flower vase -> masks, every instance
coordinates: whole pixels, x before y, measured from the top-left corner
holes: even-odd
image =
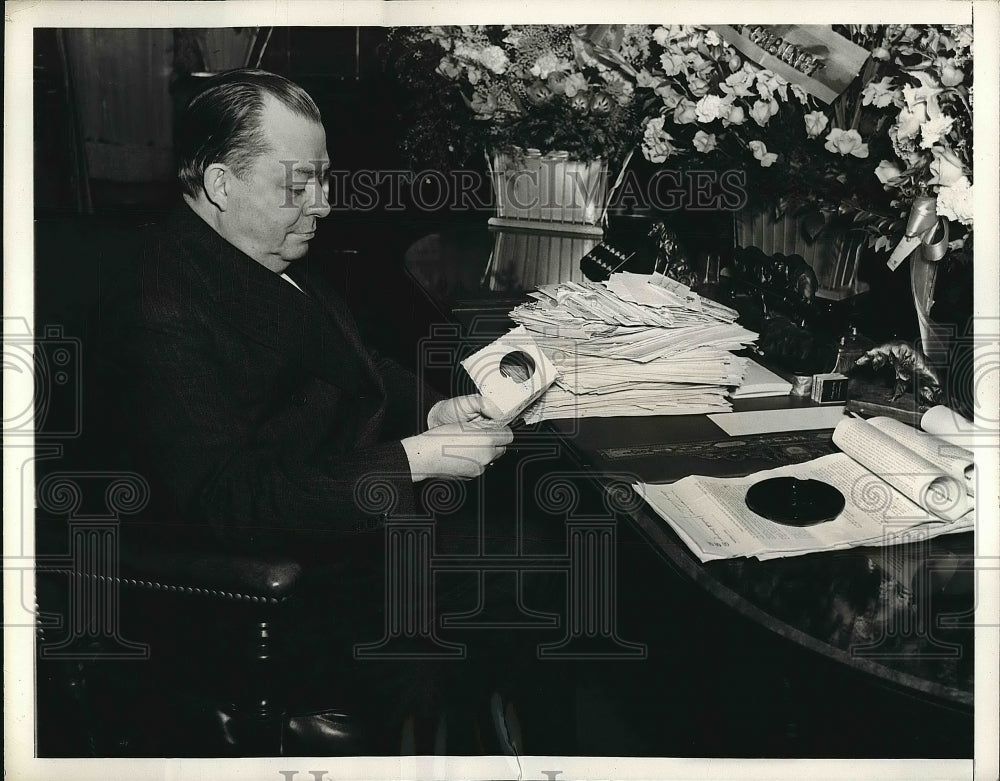
[[[496,151],[487,155],[496,201],[496,216],[488,220],[491,227],[556,231],[595,236],[603,235],[608,203],[615,188],[608,188],[609,174],[605,160],[573,161],[565,151],[544,153],[535,149]]]

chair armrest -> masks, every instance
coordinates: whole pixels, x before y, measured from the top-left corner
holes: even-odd
[[[302,566],[293,560],[274,556],[260,556],[200,550],[195,547],[160,550],[129,545],[122,552],[119,579],[124,586],[171,591],[228,600],[275,604],[283,603],[293,595],[301,580]]]
[[[108,562],[103,554],[95,557],[80,548],[79,541],[74,542],[68,520],[39,512],[36,516],[36,553],[41,571],[59,571],[80,576],[116,580],[121,586],[195,595],[223,600],[260,604],[282,604],[293,596],[303,580],[303,566],[292,557],[275,553],[238,552],[222,550],[208,540],[182,539],[168,542],[145,529],[140,540],[128,534],[119,535],[116,562]]]

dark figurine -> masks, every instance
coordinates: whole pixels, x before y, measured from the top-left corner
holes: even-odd
[[[662,269],[662,274],[691,288],[698,287],[698,278],[678,240],[676,234],[672,231],[662,222],[655,222],[648,233],[649,238],[655,240],[657,253],[654,271]]]
[[[908,343],[900,340],[893,340],[865,352],[855,363],[855,367],[871,366],[873,370],[877,371],[890,364],[895,371],[896,381],[890,401],[895,401],[902,397],[906,389],[912,381],[916,383],[919,396],[930,404],[940,403],[942,393],[941,382],[934,368],[929,365],[923,353]]]
[[[818,286],[818,280],[814,271],[801,255],[794,254],[787,257],[787,273],[788,287],[806,301],[812,301]]]

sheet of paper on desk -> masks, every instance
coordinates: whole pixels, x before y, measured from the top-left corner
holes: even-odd
[[[585,355],[602,358],[621,359],[642,363],[654,361],[661,363],[675,360],[692,361],[725,360],[741,368],[737,376],[742,376],[745,358],[727,354],[730,350],[738,350],[754,338],[753,334],[731,326],[701,326],[670,329],[642,328],[579,329],[563,328],[555,335],[546,330],[532,331],[541,347],[553,350],[571,351],[574,355]]]
[[[718,386],[666,385],[657,386],[654,392],[647,388],[633,388],[608,394],[590,393],[576,394],[562,388],[558,384],[552,386],[540,399],[525,412],[524,419],[526,423],[531,424],[547,420],[593,417],[624,417],[683,414],[688,415],[706,414],[729,408],[729,402],[725,396],[725,389]]]
[[[741,381],[730,396],[734,399],[787,396],[792,388],[792,383],[751,359],[746,361],[744,374]]]
[[[701,561],[740,557],[775,558],[868,545],[887,545],[969,530],[974,527],[974,512],[970,512],[955,521],[947,522],[929,513],[893,489],[844,453],[835,453],[809,462],[777,468],[742,478],[719,478],[691,476],[669,485],[639,483],[634,486],[656,513],[672,527]],[[775,523],[759,516],[746,506],[745,497],[749,486],[764,479],[784,476],[822,480],[838,487],[846,498],[845,509],[835,520],[802,528]]]
[[[708,418],[730,436],[738,436],[793,431],[835,428],[844,416],[844,405],[819,406],[774,410],[764,410],[710,414]]]

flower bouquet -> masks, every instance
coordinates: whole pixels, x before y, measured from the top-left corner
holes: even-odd
[[[642,67],[630,71],[646,109],[640,149],[649,161],[745,170],[751,199],[782,212],[792,209],[805,216],[814,237],[827,223],[847,221],[870,232],[870,244],[879,249],[892,247],[905,235],[910,211],[921,196],[936,201],[936,216],[951,222],[951,250],[962,248],[972,228],[972,113],[971,109],[972,33],[968,25],[835,25],[834,32],[870,53],[856,78],[828,105],[801,86],[752,61],[713,28],[685,26],[652,27],[650,55]],[[804,66],[810,73],[823,64],[813,60]],[[779,56],[783,50],[780,40],[771,47]],[[751,34],[768,35],[757,27]]]
[[[411,28],[393,30],[390,49],[400,53],[395,64],[403,80],[439,96],[444,88],[447,109],[415,110],[403,147],[411,161],[448,168],[456,161],[468,161],[473,153],[486,153],[497,198],[497,215],[492,224],[566,228],[599,234],[610,192],[608,171],[621,171],[637,143],[643,118],[634,83],[627,74],[630,62],[637,64],[648,55],[648,29],[644,26],[509,25]]]

